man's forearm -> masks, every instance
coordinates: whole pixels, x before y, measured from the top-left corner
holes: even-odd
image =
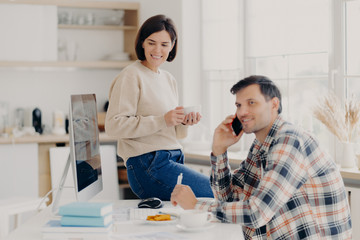
[[[227,147],[221,147],[213,146],[212,149],[212,153],[214,156],[218,156],[223,154],[227,151]]]

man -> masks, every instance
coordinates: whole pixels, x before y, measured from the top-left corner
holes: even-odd
[[[282,110],[280,92],[274,83],[265,76],[251,76],[240,81],[232,87],[231,92],[236,95],[237,114],[229,116],[216,128],[214,133],[211,158],[212,169],[211,178],[211,185],[216,198],[212,201],[196,199],[189,187],[184,185],[177,185],[174,189],[170,200],[174,205],[178,204],[185,209],[195,208],[210,211],[221,221],[241,224],[246,239],[351,239],[351,223],[349,207],[342,178],[334,162],[329,155],[322,151],[314,138],[299,128],[283,120],[280,114]],[[232,174],[227,157],[227,149],[241,138],[243,133],[254,133],[256,137],[250,149],[248,156]],[[236,137],[232,130],[231,123],[237,115],[243,126],[242,132]]]

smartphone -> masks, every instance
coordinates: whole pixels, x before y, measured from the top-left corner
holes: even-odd
[[[242,125],[240,121],[237,116],[233,119],[232,126],[232,128],[234,132],[236,135],[237,136],[239,135],[242,129]]]

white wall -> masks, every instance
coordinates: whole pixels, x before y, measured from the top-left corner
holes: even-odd
[[[14,109],[20,107],[32,110],[37,106],[42,112],[42,124],[52,126],[52,114],[54,110],[60,110],[68,114],[70,94],[83,93],[94,93],[97,95],[98,107],[103,106],[107,98],[111,81],[118,72],[115,70],[108,71],[90,70],[69,70],[59,69],[25,70],[15,71],[12,69],[0,69],[0,101],[9,103],[9,111],[11,115],[10,123],[13,120]]]
[[[102,110],[103,105],[107,99],[110,85],[112,81],[120,70],[103,70],[47,68],[33,69],[24,69],[0,68],[0,103],[5,102],[9,104],[10,123],[13,123],[14,110],[19,107],[26,108],[31,110],[38,106],[42,112],[42,123],[50,127],[52,124],[52,114],[54,110],[59,110],[68,113],[69,95],[75,93],[96,93],[98,102],[98,108]],[[163,68],[169,71],[174,75],[178,82],[180,93],[180,103],[186,105],[199,104],[200,98],[193,84],[200,85],[196,82],[199,78],[200,64],[199,65],[200,54],[198,46],[199,42],[198,32],[194,26],[198,26],[198,18],[194,7],[198,7],[199,0],[142,0],[138,1],[134,0],[127,0],[130,2],[140,2],[140,25],[148,18],[157,14],[164,14],[172,18],[178,28],[179,40],[178,53],[176,58],[173,62],[164,64]],[[188,17],[188,16],[197,17],[194,19]]]
[[[183,73],[182,84],[183,102],[184,106],[199,105],[203,102],[204,98],[203,94],[204,94],[203,88],[201,57],[202,59],[201,50],[201,16],[200,12],[201,2],[200,0],[182,0],[182,19],[181,23],[182,29],[182,35],[180,36],[182,40],[182,52],[183,56],[182,61]]]
[[[56,42],[57,35],[56,32],[57,19],[56,14],[56,6],[24,5],[2,4],[0,10],[0,27],[1,31],[0,46],[0,60],[40,60],[56,60],[57,55]],[[42,21],[45,16],[48,21]]]

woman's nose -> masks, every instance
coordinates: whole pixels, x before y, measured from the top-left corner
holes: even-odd
[[[160,52],[161,46],[157,45],[155,45],[155,49],[154,47],[155,52]]]

